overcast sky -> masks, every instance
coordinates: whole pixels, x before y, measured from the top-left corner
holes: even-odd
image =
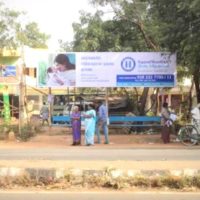
[[[2,0],[7,7],[21,11],[27,11],[27,21],[35,21],[39,26],[41,31],[51,35],[51,40],[50,38],[49,45],[50,49],[55,49],[58,39],[62,39],[65,41],[72,41],[73,37],[73,33],[72,24],[74,22],[78,22],[80,16],[79,11],[84,10],[88,12],[92,12],[95,8],[88,4],[88,0]]]

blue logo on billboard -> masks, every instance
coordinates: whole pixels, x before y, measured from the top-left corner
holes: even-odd
[[[125,57],[121,62],[121,66],[123,70],[129,72],[134,70],[136,64],[134,59],[130,57]]]

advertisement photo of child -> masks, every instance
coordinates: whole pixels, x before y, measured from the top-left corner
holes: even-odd
[[[49,87],[59,87],[67,86],[67,87],[71,86],[75,86],[75,64],[71,62],[74,61],[76,59],[71,56],[74,56],[75,58],[75,54],[70,54],[70,56],[67,54],[57,54],[54,60],[54,65],[50,67],[47,68],[46,85]],[[70,57],[71,59],[72,61],[70,61]]]

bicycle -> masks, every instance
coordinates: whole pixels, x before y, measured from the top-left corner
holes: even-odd
[[[192,119],[193,123],[194,124],[186,124],[185,126],[181,127],[178,133],[178,138],[182,144],[186,145],[187,146],[192,146],[198,144],[200,141],[200,125],[198,120],[194,119]]]

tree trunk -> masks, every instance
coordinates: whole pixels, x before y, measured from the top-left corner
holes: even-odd
[[[200,103],[200,77],[199,79],[200,73],[200,68],[197,67],[195,71],[194,70],[193,78],[196,91],[197,103]]]
[[[192,106],[192,91],[194,86],[194,82],[193,80],[189,91],[188,98],[189,103],[188,107],[188,111],[187,114],[186,119],[189,120],[191,112]]]
[[[143,92],[141,96],[139,101],[139,105],[137,106],[139,106],[138,111],[139,109],[139,115],[141,116],[145,115],[145,111],[146,101],[148,96],[149,88],[145,88],[144,87]]]

